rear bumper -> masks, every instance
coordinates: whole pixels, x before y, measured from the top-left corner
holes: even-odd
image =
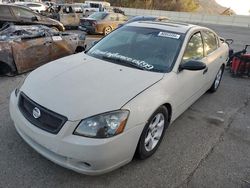
[[[111,138],[105,139],[96,139],[83,137],[72,134],[79,122],[73,122],[67,121],[58,134],[54,135],[38,128],[26,120],[17,107],[17,98],[13,92],[10,99],[10,113],[16,129],[20,136],[34,149],[39,153],[48,159],[59,165],[77,172],[89,175],[96,175],[105,173],[113,170],[131,161],[133,157],[140,135],[144,125],[137,126],[121,134]]]

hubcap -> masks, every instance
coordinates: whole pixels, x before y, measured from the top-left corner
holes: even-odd
[[[220,83],[222,75],[222,70],[221,68],[216,76],[215,83],[215,89],[217,89]]]
[[[146,151],[150,151],[153,150],[158,143],[162,135],[164,127],[165,121],[164,115],[162,113],[158,113],[152,120],[148,128],[147,133],[144,144],[145,146]]]
[[[111,27],[110,29],[109,27],[105,29],[105,33],[106,35],[110,33],[111,31]]]

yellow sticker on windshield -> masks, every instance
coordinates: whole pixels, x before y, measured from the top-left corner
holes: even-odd
[[[179,39],[180,37],[180,35],[178,34],[166,32],[159,32],[158,36],[170,38]]]

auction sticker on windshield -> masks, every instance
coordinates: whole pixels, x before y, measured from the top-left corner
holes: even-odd
[[[166,32],[159,32],[158,36],[170,38],[177,39],[181,38],[180,37],[180,35],[178,34]]]

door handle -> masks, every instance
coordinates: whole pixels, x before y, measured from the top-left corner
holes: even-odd
[[[203,72],[203,74],[206,74],[208,72],[208,68],[207,66]]]

